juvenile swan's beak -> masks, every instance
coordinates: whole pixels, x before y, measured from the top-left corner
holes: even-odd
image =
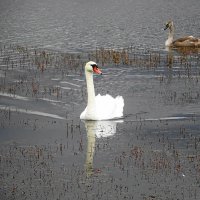
[[[166,24],[165,28],[163,29],[166,30],[169,28],[169,24]]]

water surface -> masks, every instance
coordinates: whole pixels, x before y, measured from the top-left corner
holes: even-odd
[[[200,69],[199,50],[169,51],[164,50],[164,42],[168,34],[162,30],[167,19],[173,19],[176,26],[176,36],[191,34],[198,37],[200,24],[199,1],[173,1],[142,0],[138,1],[126,0],[89,1],[39,0],[5,0],[0,2],[0,195],[1,199],[15,199],[19,200],[32,199],[64,200],[123,199],[159,200],[170,199],[200,199],[200,138],[199,134],[200,126]],[[84,65],[89,59],[97,62],[103,72],[103,76],[94,76],[96,94],[109,94],[113,96],[122,95],[125,101],[124,119],[113,121],[81,121],[79,117],[87,103],[87,95],[84,72]]]
[[[174,0],[170,1],[146,0],[120,0],[86,1],[59,0],[55,1],[51,0],[2,0],[0,6],[0,41],[7,43],[15,43],[26,46],[32,46],[60,50],[67,52],[72,51],[84,51],[94,49],[97,47],[112,48],[119,48],[132,46],[136,46],[140,48],[146,48],[151,47],[163,49],[165,41],[167,37],[167,33],[163,31],[164,25],[169,19],[173,19],[176,27],[176,37],[187,35],[193,35],[199,38],[200,16],[199,12],[200,4],[199,0],[193,0],[189,1],[185,0],[178,2]]]
[[[199,54],[184,55],[174,52],[147,51],[131,49],[121,52],[117,52],[101,49],[95,52],[76,54],[63,53],[25,48],[13,45],[6,46],[2,45],[0,59],[1,64],[0,79],[1,83],[0,94],[0,145],[0,164],[1,178],[0,195],[5,199],[88,199],[199,199],[200,195],[199,190],[199,158],[200,142],[199,133],[200,111],[199,106],[200,100],[199,87]],[[99,63],[103,72],[103,76],[94,76],[96,94],[109,94],[113,96],[122,95],[125,101],[124,113],[125,119],[117,121],[83,122],[78,118],[86,105],[87,96],[84,73],[84,63],[89,57]]]

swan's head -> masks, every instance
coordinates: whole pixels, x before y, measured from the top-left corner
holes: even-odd
[[[91,61],[90,61],[86,63],[85,68],[86,71],[91,73],[102,74],[101,70],[99,69],[97,64],[95,62]]]
[[[167,30],[169,28],[171,31],[173,27],[173,21],[169,20],[171,21],[168,21],[165,25],[164,31],[165,30]]]

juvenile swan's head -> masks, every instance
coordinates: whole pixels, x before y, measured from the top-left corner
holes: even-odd
[[[173,21],[169,20],[171,21],[168,21],[165,25],[164,31],[165,29],[166,31],[169,27],[170,31],[173,27]]]
[[[87,62],[85,66],[85,70],[88,72],[93,73],[93,72],[97,74],[102,74],[101,70],[97,67],[99,66],[95,63],[96,62],[91,61]]]

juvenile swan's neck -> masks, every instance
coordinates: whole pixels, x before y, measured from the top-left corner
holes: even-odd
[[[88,104],[87,102],[88,109],[92,107],[95,103],[95,94],[94,87],[93,78],[93,74],[87,71],[85,71],[86,77],[87,88],[88,98]]]
[[[174,26],[172,25],[169,29],[168,38],[165,43],[165,46],[170,46],[171,45],[173,41],[174,31]]]

